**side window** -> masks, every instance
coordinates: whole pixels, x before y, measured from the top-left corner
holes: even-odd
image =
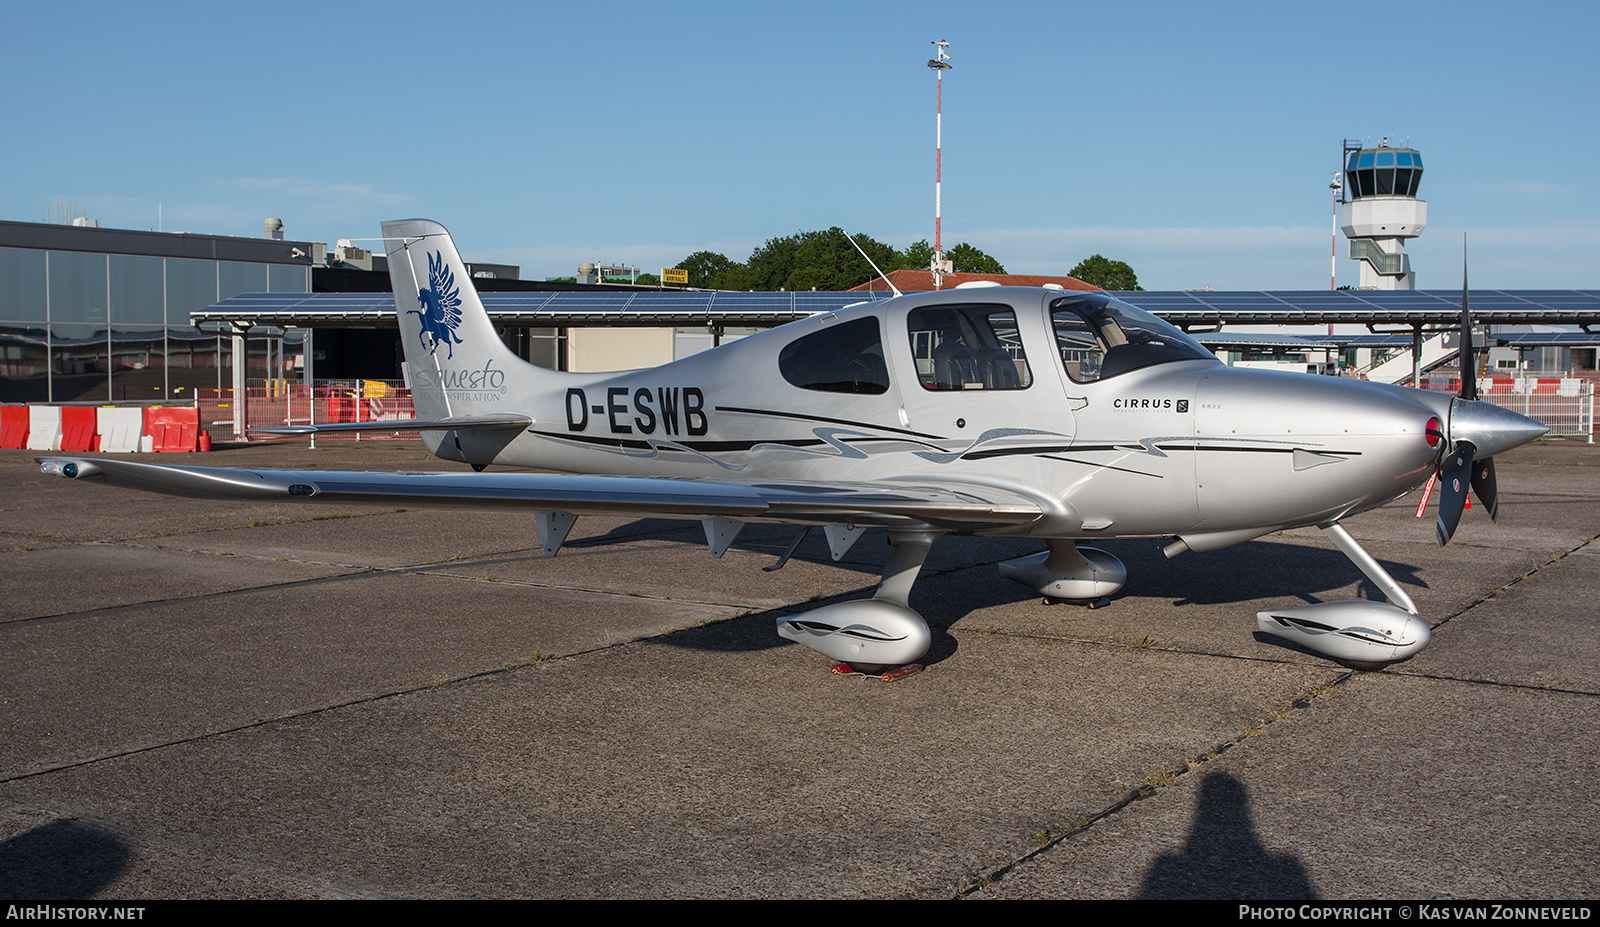
[[[1204,360],[1216,363],[1215,355],[1173,326],[1148,313],[1098,294],[1082,294],[1058,299],[1051,304],[1051,317],[1063,366],[1074,382],[1085,383],[1110,378],[1135,370],[1175,361]]]
[[[990,305],[940,306],[912,310],[908,316],[910,344],[922,388],[933,391],[954,390],[999,390],[1022,389],[1031,385],[1031,372],[1023,349],[1015,314],[1009,307]]]
[[[787,382],[800,388],[828,392],[878,395],[888,391],[889,381],[878,320],[870,317],[832,326],[802,337],[784,347],[779,355],[780,373]]]
[[[1057,308],[1051,314],[1061,360],[1067,374],[1074,382],[1085,383],[1097,381],[1101,376],[1101,368],[1105,353],[1105,346],[1087,321],[1077,313],[1069,309]]]

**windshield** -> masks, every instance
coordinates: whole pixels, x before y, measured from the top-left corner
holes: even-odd
[[[1054,300],[1051,304],[1051,316],[1063,365],[1070,378],[1079,383],[1092,382],[1153,365],[1182,360],[1216,360],[1216,356],[1175,327],[1146,312],[1100,294],[1079,294]]]

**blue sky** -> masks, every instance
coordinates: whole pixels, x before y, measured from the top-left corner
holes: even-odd
[[[1332,205],[1328,184],[1344,138],[1407,140],[1425,156],[1429,228],[1408,246],[1421,288],[1457,287],[1465,232],[1475,287],[1600,288],[1600,68],[1593,57],[1600,5],[1588,3],[1000,3],[660,4],[375,4],[317,7],[228,4],[26,4],[8,11],[7,133],[0,219],[45,222],[61,206],[117,226],[195,232],[257,236],[267,215],[283,218],[287,237],[319,241],[376,236],[380,220],[421,215],[447,224],[468,259],[517,263],[530,278],[572,273],[579,261],[603,260],[656,269],[705,248],[742,260],[766,238],[837,225],[902,246],[932,236],[934,95],[930,39],[951,41],[944,91],[944,244],[969,241],[1020,273],[1063,273],[1094,251],[1132,264],[1146,288],[1309,289],[1328,286]],[[1339,258],[1339,284],[1355,283],[1355,263]]]

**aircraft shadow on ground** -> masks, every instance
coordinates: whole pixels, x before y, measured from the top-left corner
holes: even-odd
[[[1160,552],[1165,539],[1127,539],[1084,543],[1110,551],[1128,567],[1129,579],[1120,596],[1170,598],[1174,605],[1217,604],[1293,596],[1308,604],[1326,600],[1318,595],[1357,582],[1357,596],[1382,601],[1383,595],[1343,554],[1333,548],[1256,540],[1205,553],[1186,553],[1170,559]],[[992,569],[992,562],[1044,549],[1044,542],[1032,539],[947,537],[936,543],[913,598],[914,606],[923,583],[950,569]],[[821,531],[816,529],[799,544],[792,560],[829,565],[872,575],[874,585],[886,550],[881,531],[870,531],[844,559],[833,563]],[[639,538],[675,535],[672,540],[698,541],[698,523],[659,519],[644,519],[616,527],[606,534],[567,542],[563,549],[598,549]],[[747,525],[729,549],[781,557],[799,529],[783,525]],[[1429,588],[1416,565],[1379,560],[1402,587]],[[973,545],[979,562],[973,565],[939,563],[953,544]],[[972,607],[1036,597],[1018,585],[1004,584],[1016,593],[997,600],[988,595]],[[983,582],[970,587],[987,593],[993,586]],[[992,557],[982,555],[984,547],[994,548]]]
[[[563,546],[562,553],[572,550],[603,550],[617,544],[652,539],[704,546],[704,535],[699,521],[646,518],[619,525],[604,534],[568,540]],[[801,530],[801,526],[780,524],[746,524],[728,549],[771,556],[776,563]],[[883,546],[882,531],[866,535],[837,566],[875,572],[882,561],[881,555],[864,559],[859,556],[863,551],[875,551]],[[832,563],[824,535],[820,528],[813,528],[792,555],[794,560]]]
[[[1181,851],[1160,854],[1146,873],[1137,895],[1139,899],[1313,900],[1318,898],[1302,863],[1293,855],[1272,853],[1262,843],[1253,824],[1247,787],[1237,777],[1226,773],[1210,773],[1202,781],[1194,819]]]
[[[1120,542],[1104,545],[1127,565],[1130,579],[1122,594],[1171,599],[1176,606],[1221,604],[1287,597],[1300,598],[1306,605],[1328,600],[1324,594],[1358,582],[1356,596],[1383,602],[1385,596],[1337,549],[1258,540],[1204,553],[1185,553],[1169,560],[1161,552],[1159,543]],[[1421,566],[1379,559],[1379,563],[1403,587],[1430,588],[1420,574]]]
[[[1161,541],[1130,539],[1089,544],[1116,555],[1128,569],[1127,585],[1110,600],[1113,608],[1121,598],[1167,599],[1175,609],[1193,605],[1223,605],[1287,598],[1300,599],[1299,605],[1333,601],[1329,594],[1356,583],[1355,597],[1386,601],[1380,590],[1337,550],[1261,541],[1248,542],[1218,551],[1191,553],[1169,560],[1160,551]],[[932,623],[953,624],[973,611],[995,605],[1041,598],[1038,593],[1002,578],[992,564],[985,563],[953,572],[959,574],[958,581],[941,583],[938,577],[923,576],[910,601]],[[1379,561],[1403,587],[1429,588],[1417,565]]]
[[[1128,585],[1111,601],[1126,597],[1169,599],[1176,610],[1189,605],[1217,605],[1289,598],[1308,604],[1335,600],[1327,594],[1356,583],[1356,597],[1385,602],[1382,592],[1338,550],[1257,540],[1218,551],[1185,554],[1170,560],[1161,553],[1159,543],[1147,540],[1121,540],[1093,544],[1115,554],[1129,569]],[[928,622],[933,633],[932,647],[922,663],[937,663],[955,654],[958,644],[948,629],[980,609],[1039,598],[1038,594],[1002,578],[989,562],[921,578],[912,593],[911,603]],[[878,565],[870,562],[842,562],[834,565],[866,574],[864,587],[852,592],[752,614],[656,639],[669,646],[727,652],[750,651],[792,645],[776,636],[774,625],[778,619],[844,601],[871,597],[875,588]],[[1417,565],[1379,561],[1403,587],[1429,588]],[[825,545],[809,536],[796,552],[795,558],[829,563]],[[1316,655],[1259,632],[1258,641]],[[751,545],[769,545],[776,541],[752,539]],[[784,548],[792,537],[777,536]],[[769,553],[765,546],[746,548]]]
[[[0,843],[0,897],[69,900],[82,900],[96,897],[115,881],[128,866],[132,850],[122,837],[87,822],[59,818]]]

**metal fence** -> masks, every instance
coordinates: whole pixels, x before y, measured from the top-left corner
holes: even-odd
[[[1595,383],[1592,378],[1529,378],[1487,378],[1479,380],[1479,398],[1527,416],[1547,426],[1553,435],[1583,436],[1593,444],[1595,409],[1594,403]],[[1459,393],[1460,380],[1434,378],[1424,380],[1424,388],[1454,393]]]
[[[297,425],[406,420],[415,417],[409,390],[383,381],[354,380],[322,382],[310,387],[298,384],[274,383],[261,387],[250,387],[245,390],[246,425],[250,429]],[[202,428],[231,429],[234,421],[232,389],[196,390]],[[320,434],[315,440],[415,440],[417,432],[396,431],[355,434]],[[307,440],[303,437],[281,437],[252,432],[247,439],[253,441]]]

